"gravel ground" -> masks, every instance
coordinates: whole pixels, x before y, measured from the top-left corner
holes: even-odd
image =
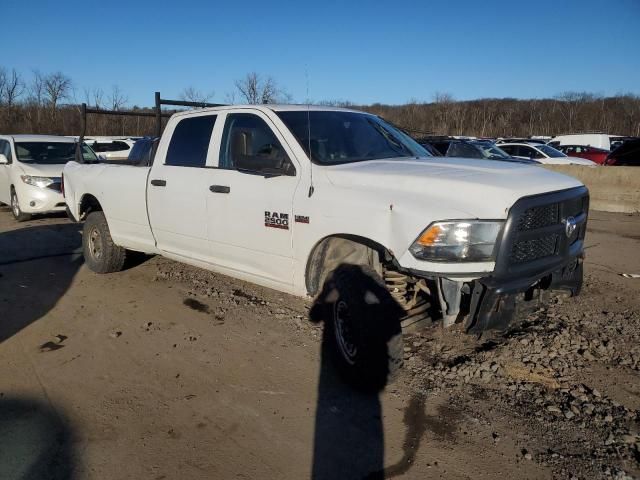
[[[455,330],[446,332],[437,327],[411,337],[405,350],[407,370],[411,373],[410,387],[426,396],[448,396],[451,402],[476,413],[491,425],[496,417],[511,417],[513,424],[526,429],[528,439],[522,443],[521,452],[524,459],[549,466],[557,478],[636,478],[640,473],[640,416],[638,399],[640,359],[640,317],[637,306],[628,296],[639,293],[637,287],[606,281],[597,273],[588,273],[582,295],[576,298],[553,297],[547,307],[541,308],[505,333],[476,339]],[[494,441],[499,442],[502,434],[495,432]],[[477,398],[484,406],[488,409],[478,409]]]
[[[40,219],[17,226],[1,211],[0,222],[0,431],[17,452],[0,449],[0,475],[21,470],[39,445],[43,450],[31,478],[308,478],[312,468],[316,478],[444,478],[448,479],[539,478],[640,478],[640,380],[640,280],[621,278],[620,273],[640,273],[640,216],[591,213],[584,290],[578,298],[556,297],[502,335],[468,336],[457,327],[445,330],[438,326],[405,337],[405,367],[400,377],[379,395],[360,395],[339,381],[322,353],[323,328],[309,321],[309,301],[160,258],[138,258],[121,274],[97,275],[88,271],[77,254],[80,230],[62,218]]]

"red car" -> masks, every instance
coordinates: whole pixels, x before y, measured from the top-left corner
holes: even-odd
[[[576,145],[558,145],[560,146],[554,147],[569,156],[585,158],[602,165],[606,164],[607,158],[610,153],[608,150],[588,146]]]

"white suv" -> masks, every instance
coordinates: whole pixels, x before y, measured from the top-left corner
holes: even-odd
[[[570,157],[558,150],[548,145],[535,143],[526,143],[503,143],[499,144],[500,149],[504,150],[506,153],[515,158],[532,160],[542,164],[551,164],[566,165],[571,164],[587,166],[596,166],[596,163],[587,159],[576,157]]]
[[[32,214],[59,211],[65,211],[66,205],[61,190],[61,177],[64,164],[75,158],[76,141],[69,137],[38,135],[1,135],[0,140],[0,202],[10,205],[16,221],[25,221],[30,219]],[[83,154],[85,161],[96,161],[95,155],[88,147],[83,146]]]

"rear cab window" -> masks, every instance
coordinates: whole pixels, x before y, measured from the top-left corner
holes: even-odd
[[[136,141],[129,154],[128,160],[132,164],[140,166],[149,166],[153,163],[153,159],[157,143],[155,139],[150,138],[146,139],[141,139]]]

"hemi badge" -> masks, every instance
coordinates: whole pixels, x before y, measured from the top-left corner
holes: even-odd
[[[310,222],[309,216],[295,215],[295,221],[296,223],[300,223],[309,224]]]

